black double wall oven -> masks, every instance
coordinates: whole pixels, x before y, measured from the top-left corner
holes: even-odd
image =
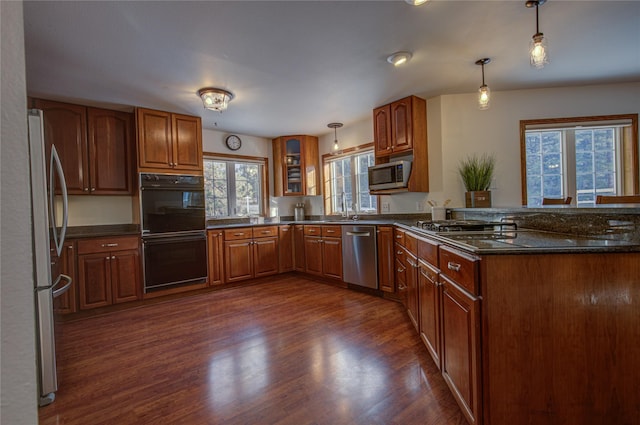
[[[202,283],[207,281],[207,253],[204,185],[203,176],[140,173],[140,204],[143,250],[144,287],[145,293],[176,286]]]

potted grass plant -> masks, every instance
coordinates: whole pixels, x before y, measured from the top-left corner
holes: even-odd
[[[492,181],[495,168],[495,155],[484,154],[480,156],[475,154],[469,156],[459,163],[458,170],[466,190],[465,197],[465,205],[469,208],[474,208],[491,207],[491,194],[489,190]]]

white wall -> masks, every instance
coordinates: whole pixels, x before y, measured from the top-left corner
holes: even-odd
[[[640,112],[640,83],[624,84],[494,92],[493,91],[490,110],[482,111],[476,108],[476,94],[447,95],[441,97],[441,122],[442,136],[439,140],[430,136],[430,149],[442,147],[442,193],[453,200],[453,206],[464,206],[464,188],[456,172],[458,162],[468,154],[486,152],[495,154],[497,158],[495,180],[491,189],[493,206],[521,206],[520,144],[519,133],[519,121],[525,119],[566,117],[636,113]],[[428,122],[436,121],[428,110]]]
[[[37,392],[33,279],[33,262],[31,242],[30,200],[25,71],[23,17],[23,3],[0,1],[1,49],[2,70],[1,75],[1,113],[2,117],[1,142],[1,205],[0,209],[1,225],[0,259],[1,263],[0,304],[1,315],[0,392],[0,414],[2,424],[23,425],[37,424]]]
[[[389,202],[390,213],[414,213],[420,210],[428,211],[427,199],[440,205],[450,198],[452,207],[464,207],[464,187],[457,173],[457,167],[460,160],[473,153],[494,153],[497,159],[495,179],[491,189],[493,206],[521,206],[519,120],[528,119],[640,113],[640,83],[635,83],[542,89],[509,91],[492,91],[491,108],[482,112],[477,108],[476,93],[438,96],[427,100],[427,117],[430,193],[397,194],[380,198],[381,205]],[[344,148],[372,142],[373,122],[371,117],[355,124],[338,130],[339,143]],[[330,152],[334,139],[333,132],[320,137],[320,154]]]

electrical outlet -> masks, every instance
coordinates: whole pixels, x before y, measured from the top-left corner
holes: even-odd
[[[382,212],[390,212],[390,206],[389,202],[383,202],[382,205]]]
[[[416,211],[419,212],[423,211],[424,207],[422,202],[418,201],[416,201]]]

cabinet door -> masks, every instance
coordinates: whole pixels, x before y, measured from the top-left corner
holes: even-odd
[[[252,242],[250,239],[243,240],[224,241],[225,251],[225,282],[233,282],[248,279],[253,277],[253,263]]]
[[[60,272],[72,278],[72,283],[69,289],[64,293],[54,299],[54,312],[60,314],[66,314],[75,313],[77,310],[77,292],[78,282],[76,274],[76,260],[74,248],[74,243],[71,241],[66,241],[59,260],[61,267]]]
[[[406,309],[407,303],[407,289],[406,282],[407,268],[401,259],[396,255],[395,262],[395,271],[396,291],[399,298],[402,303]]]
[[[373,110],[374,138],[375,147],[374,148],[376,157],[383,156],[387,156],[391,154],[391,130],[390,109],[390,105],[384,105]]]
[[[413,130],[412,113],[411,96],[392,103],[390,107],[391,109],[391,129],[392,133],[391,137],[392,145],[392,149],[394,154],[413,149]]]
[[[138,135],[138,164],[140,168],[171,169],[173,161],[171,114],[167,112],[139,108],[136,112],[136,123]]]
[[[342,244],[340,238],[327,238],[322,238],[322,255],[323,273],[325,276],[337,279],[342,279]]]
[[[255,277],[265,276],[275,274],[278,272],[278,237],[268,237],[266,238],[258,238],[253,241],[253,251],[254,273]]]
[[[442,301],[442,338],[443,342],[442,357],[442,373],[456,400],[470,423],[477,423],[482,416],[480,411],[481,407],[479,400],[480,381],[479,344],[479,299],[472,297],[455,285],[452,281],[441,275],[441,280],[443,284]]]
[[[124,302],[137,300],[141,291],[140,268],[139,252],[136,250],[122,251],[112,252],[110,260],[111,274],[112,300],[114,304]]]
[[[318,138],[313,136],[303,136],[303,147],[302,151],[303,157],[303,173],[302,173],[304,188],[304,195],[309,196],[316,196],[321,194],[320,183]]]
[[[88,152],[90,176],[90,185],[89,192],[97,194],[131,194],[133,185],[132,158],[132,148],[133,144],[132,131],[132,114],[115,111],[92,108],[88,108],[87,112],[88,122]]]
[[[419,332],[419,325],[418,296],[417,281],[418,267],[417,258],[409,252],[405,250],[406,256],[406,293],[406,306],[408,315],[416,330]]]
[[[203,168],[202,139],[201,119],[198,117],[176,114],[172,114],[173,146],[173,167],[176,169],[190,171],[198,171],[202,172]]]
[[[378,270],[378,277],[380,290],[391,293],[395,292],[394,269],[394,249],[393,226],[378,226],[377,231]]]
[[[48,171],[51,146],[55,145],[61,161],[69,194],[81,194],[89,192],[89,173],[87,159],[87,135],[86,108],[83,106],[38,99],[36,99],[34,104],[36,108],[44,111],[43,121],[46,156],[46,165]]]
[[[304,225],[294,225],[294,249],[294,270],[304,272],[306,269],[305,252],[305,246]]]
[[[284,226],[279,226],[279,239],[278,243],[279,257],[279,272],[282,273],[294,270],[293,249],[293,226],[286,225]]]
[[[440,287],[438,281],[438,272],[432,267],[424,263],[420,260],[419,265],[418,284],[420,335],[422,340],[437,366],[441,368],[441,345],[440,330],[441,300]]]
[[[323,262],[322,255],[321,239],[319,237],[311,236],[304,236],[305,256],[305,271],[311,274],[322,275],[323,270],[322,265]]]
[[[305,194],[304,190],[305,184],[304,180],[305,176],[305,168],[303,151],[304,147],[301,135],[284,138],[283,142],[283,149],[285,156],[283,162],[283,187],[285,196],[300,196]]]
[[[223,272],[223,233],[219,230],[208,231],[208,257],[209,285],[218,285],[224,283]]]
[[[111,279],[110,252],[103,252],[101,253],[80,255],[78,258],[78,269],[79,307],[83,310],[110,305],[112,304]]]

